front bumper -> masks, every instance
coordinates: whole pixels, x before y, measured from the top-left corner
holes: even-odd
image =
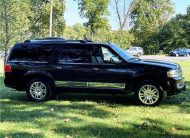
[[[167,93],[168,91],[168,95],[173,95],[179,93],[180,93],[186,90],[186,85],[184,81],[184,78],[180,77],[175,77],[177,78],[173,78],[169,79],[167,83],[169,87],[168,88]]]

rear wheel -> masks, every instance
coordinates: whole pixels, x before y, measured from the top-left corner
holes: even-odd
[[[159,105],[161,101],[162,101],[164,96],[164,92],[163,92],[158,84],[151,81],[146,81],[148,82],[144,82],[140,84],[136,90],[135,95],[136,100],[137,98],[138,103],[139,103],[146,106],[152,106]]]
[[[34,79],[30,81],[27,86],[27,94],[28,96],[32,101],[41,102],[49,100],[51,97],[51,88],[49,84],[49,83],[42,79]]]

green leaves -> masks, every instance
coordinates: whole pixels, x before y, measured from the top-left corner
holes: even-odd
[[[185,15],[178,15],[170,21],[164,26],[163,27],[159,32],[159,34],[160,48],[167,52],[168,52],[176,48],[188,48],[190,45],[190,36],[189,38],[190,32],[189,33],[190,27],[190,19],[188,14]],[[188,13],[188,9],[187,12]]]
[[[107,17],[108,13],[108,8],[109,0],[80,0],[76,0],[74,1],[78,1],[78,8],[80,11],[80,16],[87,19],[87,22],[83,24],[85,25],[85,26],[90,28],[91,36],[93,40],[93,37],[96,33],[98,29],[104,28],[108,28],[108,21]]]
[[[36,0],[30,0],[31,6],[30,5],[31,12],[30,16],[27,18],[29,19],[31,23],[30,25],[30,29],[32,32],[32,37],[44,37],[48,36],[49,30],[49,26],[50,8],[50,2],[47,0],[40,1]],[[53,36],[61,36],[65,27],[64,13],[65,11],[65,1],[63,0],[53,0]]]
[[[173,12],[173,6],[170,0],[164,0],[160,1],[156,0],[135,0],[135,6],[133,6],[133,9],[131,15],[131,21],[133,25],[131,32],[132,33],[135,35],[136,40],[135,44],[136,43],[143,47],[144,48],[146,53],[150,54],[157,53],[159,48],[159,45],[157,39],[157,32],[158,34],[160,28],[167,23],[170,18],[170,17]],[[157,49],[156,47],[157,45]]]
[[[72,26],[67,26],[65,27],[63,35],[65,39],[84,39],[84,37],[87,33],[87,28],[82,25],[78,23]]]

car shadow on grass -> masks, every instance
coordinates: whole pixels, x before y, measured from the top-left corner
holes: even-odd
[[[113,104],[130,105],[137,105],[137,104],[134,98],[133,94],[127,95],[117,94],[119,95],[105,94],[100,94],[99,92],[91,94],[83,93],[83,91],[80,92],[82,93],[61,93],[59,92],[57,97],[54,97],[58,100],[66,100],[74,102],[74,101],[78,101],[80,102],[85,101],[89,101],[99,103],[103,103],[110,104],[115,105]]]
[[[179,109],[178,112],[181,113],[190,114],[190,81],[187,81],[186,84],[186,91],[183,91],[183,92],[176,95],[167,97],[163,102],[161,108],[168,108],[168,105],[172,106],[176,106],[180,108]]]
[[[21,132],[17,131],[19,132],[9,132],[11,133],[5,132],[0,132],[0,137],[5,138],[12,138],[16,137],[21,138],[40,138],[44,137],[42,133],[35,133]]]

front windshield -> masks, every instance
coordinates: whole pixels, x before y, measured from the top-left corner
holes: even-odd
[[[118,53],[121,57],[127,61],[131,59],[138,59],[136,58],[132,55],[128,53],[119,47],[120,46],[115,45],[111,44],[113,45],[110,45],[113,50]]]

